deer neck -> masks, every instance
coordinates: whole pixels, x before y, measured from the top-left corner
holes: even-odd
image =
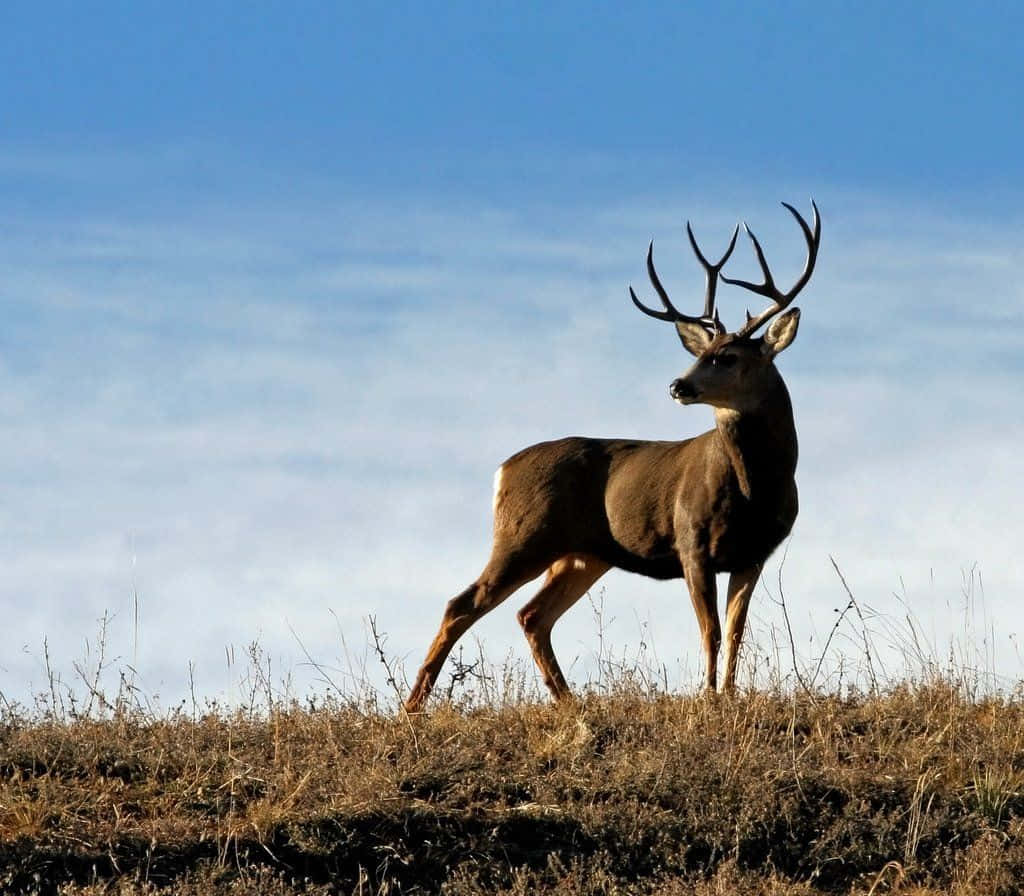
[[[715,408],[717,431],[743,494],[748,499],[768,497],[789,486],[795,473],[798,452],[797,439],[790,397],[780,377],[778,382],[756,408],[741,410]]]

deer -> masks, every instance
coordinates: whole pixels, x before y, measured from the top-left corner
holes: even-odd
[[[716,427],[693,438],[676,441],[569,437],[532,445],[509,457],[494,474],[492,554],[478,578],[446,604],[442,621],[404,705],[409,714],[421,713],[446,659],[456,642],[473,624],[525,584],[546,573],[540,591],[516,614],[543,680],[555,701],[568,701],[572,695],[551,645],[551,631],[558,619],[613,567],[661,580],[685,579],[701,633],[706,692],[716,693],[722,636],[715,575],[729,573],[725,613],[725,667],[723,691],[734,692],[738,657],[752,595],[766,560],[790,533],[798,513],[796,471],[798,446],[791,399],[774,360],[796,337],[801,311],[790,305],[813,274],[820,242],[820,216],[814,200],[811,226],[791,204],[781,203],[797,221],[808,247],[803,271],[787,292],[776,286],[759,240],[743,223],[764,278],[760,283],[726,277],[722,270],[736,246],[739,224],[719,261],[707,261],[687,221],[688,240],[705,275],[704,313],[690,317],[675,308],[655,270],[652,240],[647,251],[647,274],[664,310],[644,305],[629,286],[633,304],[646,315],[674,325],[682,345],[696,361],[669,385],[670,398],[682,405],[705,404],[713,409]],[[721,322],[715,300],[719,280],[768,299],[771,305],[730,333]]]

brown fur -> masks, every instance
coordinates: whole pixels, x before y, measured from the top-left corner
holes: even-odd
[[[707,659],[706,684],[715,688],[720,635],[714,574],[731,572],[725,687],[734,686],[736,651],[742,638],[747,603],[763,563],[790,531],[797,514],[796,466],[797,442],[788,392],[770,357],[765,358],[756,339],[732,347],[738,359],[729,370],[729,377],[757,381],[758,401],[745,410],[718,408],[716,428],[695,438],[675,442],[571,437],[534,445],[510,457],[502,467],[495,503],[494,540],[491,557],[478,579],[450,602],[407,702],[409,711],[420,711],[451,648],[468,627],[528,581],[547,571],[547,579],[539,594],[518,614],[539,668],[555,698],[570,693],[550,647],[550,630],[556,620],[609,568],[616,567],[658,579],[686,577],[701,627]],[[698,384],[715,400],[714,346],[679,380]]]
[[[814,201],[813,230],[792,206],[784,204],[798,222],[808,245],[807,261],[796,285],[784,294],[775,286],[759,243],[748,229],[765,280],[758,284],[726,278],[720,271],[734,248],[738,227],[721,259],[712,264],[703,256],[688,224],[689,240],[706,274],[704,315],[695,319],[677,311],[654,270],[652,242],[647,258],[648,275],[665,311],[648,309],[629,288],[633,303],[645,314],[674,324],[684,347],[697,358],[691,368],[670,386],[670,395],[682,404],[704,403],[715,408],[716,428],[693,439],[675,442],[572,437],[534,445],[511,457],[498,472],[494,502],[494,538],[491,556],[480,577],[450,602],[405,705],[409,712],[420,712],[453,645],[470,626],[524,584],[547,571],[546,584],[518,616],[546,685],[557,700],[570,694],[550,644],[551,627],[609,568],[616,567],[658,579],[685,578],[702,633],[708,689],[715,689],[721,636],[715,574],[731,573],[727,595],[725,689],[732,689],[749,601],[765,561],[790,531],[798,511],[796,482],[797,442],[790,398],[773,359],[795,339],[801,312],[788,307],[813,273],[820,239],[820,221]],[[725,332],[714,305],[718,277],[771,299],[773,304],[733,333]],[[770,320],[762,337],[752,334]]]

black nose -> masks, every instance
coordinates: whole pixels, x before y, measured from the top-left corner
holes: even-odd
[[[696,396],[696,392],[691,384],[682,379],[676,379],[670,385],[669,389],[670,395],[673,399],[678,400],[692,399]]]

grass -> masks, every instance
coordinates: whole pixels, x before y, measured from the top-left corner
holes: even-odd
[[[273,694],[256,648],[251,652],[253,696],[241,709],[211,705],[158,713],[140,701],[129,680],[110,698],[98,691],[100,678],[83,671],[84,695],[75,701],[56,690],[30,710],[6,704],[0,714],[0,892],[7,894],[269,894],[608,894],[918,894],[1016,894],[1024,882],[1024,693],[978,686],[979,674],[960,664],[917,663],[918,674],[887,681],[853,595],[837,626],[856,620],[859,677],[793,658],[792,673],[731,697],[668,693],[655,672],[611,660],[599,685],[572,705],[554,706],[538,696],[519,670],[458,661],[428,716],[409,718],[395,709],[402,678],[373,626],[374,646],[397,693],[383,695],[366,686],[300,701]]]
[[[0,889],[6,893],[271,893],[818,893],[1015,893],[1024,877],[1024,703],[1017,699],[966,700],[956,689],[938,683],[867,696],[754,693],[727,698],[613,693],[562,707],[531,703],[465,710],[445,704],[414,720],[340,702],[274,707],[269,714],[227,713],[157,719],[132,714],[64,722],[6,718],[0,733]]]

